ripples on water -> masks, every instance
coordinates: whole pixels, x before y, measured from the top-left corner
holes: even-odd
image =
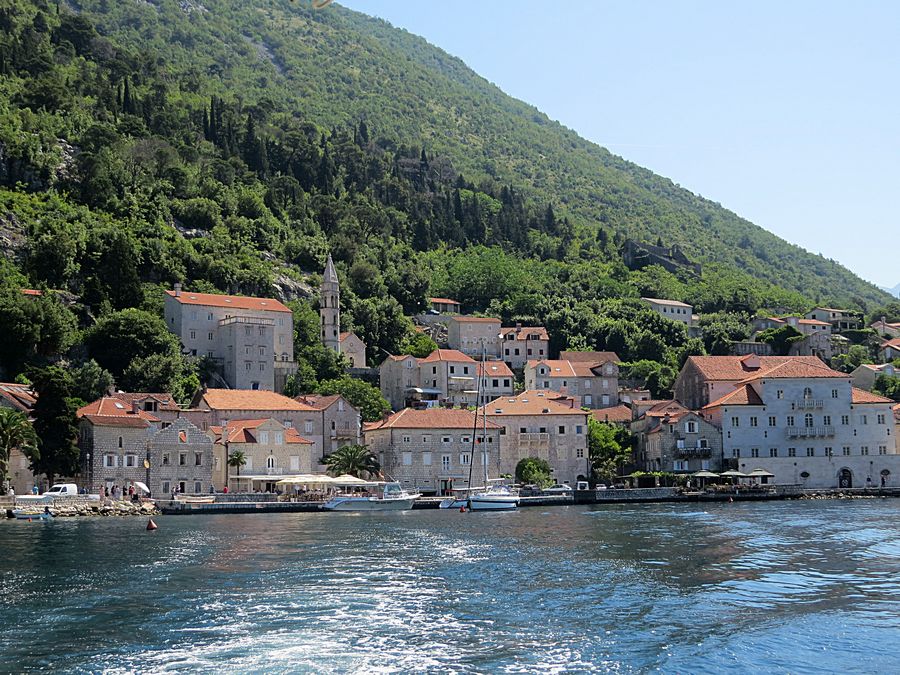
[[[761,672],[900,671],[900,500],[690,506],[572,507],[493,514],[422,511],[404,514],[317,514],[160,517],[160,530],[148,534],[139,519],[0,523],[0,670],[146,671],[369,672],[553,672],[570,671]]]

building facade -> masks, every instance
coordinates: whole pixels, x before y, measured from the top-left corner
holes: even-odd
[[[360,411],[342,396],[338,395],[302,395],[295,399],[321,413],[323,434],[322,439],[322,456],[324,457],[347,445],[357,445],[362,443],[362,424]]]
[[[600,362],[584,360],[540,360],[530,361],[525,365],[524,376],[526,389],[536,389],[549,390],[572,396],[576,399],[577,406],[594,409],[616,406],[619,402],[618,395],[618,357],[614,357]]]
[[[558,482],[572,485],[590,474],[587,446],[587,420],[589,413],[577,407],[573,398],[550,391],[527,390],[517,396],[497,398],[480,409],[485,412],[488,421],[500,426],[501,459],[500,472],[514,475],[517,463],[522,459],[534,457],[547,461],[551,466],[553,478]]]
[[[518,323],[513,327],[502,327],[500,333],[501,359],[514,369],[523,369],[529,360],[549,358],[549,335],[544,327],[524,327]]]
[[[652,308],[651,309],[664,318],[682,323],[691,328],[694,324],[693,306],[679,301],[655,298],[644,297],[640,299]]]
[[[229,387],[240,389],[282,390],[289,375],[296,371],[293,352],[293,323],[291,311],[279,301],[271,299],[183,292],[177,283],[173,291],[166,291],[164,314],[167,327],[178,336],[185,352],[193,356],[210,358],[219,368],[222,376]]]
[[[662,471],[676,473],[692,473],[703,470],[717,472],[722,471],[723,463],[722,434],[719,428],[695,411],[679,411],[669,415],[660,416],[649,415],[642,420],[641,429],[637,436],[636,462],[645,471]]]
[[[46,487],[46,481],[34,475],[30,467],[30,461],[19,448],[12,448],[8,460],[9,487],[13,488],[16,494],[24,494],[31,491],[33,486]],[[34,393],[28,386],[16,383],[0,383],[0,408],[7,408],[24,413],[30,417],[36,400]]]
[[[457,350],[475,359],[481,359],[483,352],[489,358],[497,358],[501,357],[500,342],[500,335],[501,323],[499,319],[492,318],[465,316],[452,316],[448,322],[448,345],[451,350]]]
[[[860,313],[847,310],[823,307],[817,307],[806,314],[805,318],[830,323],[834,332],[859,329],[863,327],[863,321]]]
[[[213,475],[216,469],[212,441],[205,432],[183,417],[173,421],[165,427],[151,433],[147,442],[150,467],[148,485],[152,495],[163,498],[176,487],[181,494],[198,494],[208,492],[213,485]]]
[[[339,337],[340,347],[340,353],[344,355],[347,359],[351,368],[366,368],[366,344],[354,332],[341,332]]]
[[[470,472],[472,476],[472,486],[483,486],[485,467],[490,478],[497,478],[503,471],[504,461],[502,457],[500,426],[469,410],[455,409],[431,409],[417,410],[406,408],[378,422],[366,425],[365,444],[378,458],[384,472],[391,479],[401,482],[408,490],[430,495],[448,495],[455,489],[468,489]]]

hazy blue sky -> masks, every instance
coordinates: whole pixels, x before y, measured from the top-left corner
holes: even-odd
[[[508,93],[530,103],[583,136],[726,207],[806,249],[836,259],[870,281],[890,287],[900,282],[900,218],[896,204],[900,177],[900,2],[724,1],[552,0],[341,0],[346,6],[388,20],[463,59],[469,66]]]

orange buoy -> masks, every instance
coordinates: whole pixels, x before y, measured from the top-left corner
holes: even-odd
[[[147,523],[146,530],[149,531],[157,530],[158,528],[157,524],[154,522],[152,518],[150,518]]]
[[[461,506],[459,510],[461,514],[466,512],[466,508],[464,504],[463,506]]]

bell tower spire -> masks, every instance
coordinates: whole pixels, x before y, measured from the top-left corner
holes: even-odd
[[[323,345],[336,352],[340,353],[340,291],[338,277],[333,262],[331,254],[329,254],[323,276],[323,280],[320,291],[321,338]]]

